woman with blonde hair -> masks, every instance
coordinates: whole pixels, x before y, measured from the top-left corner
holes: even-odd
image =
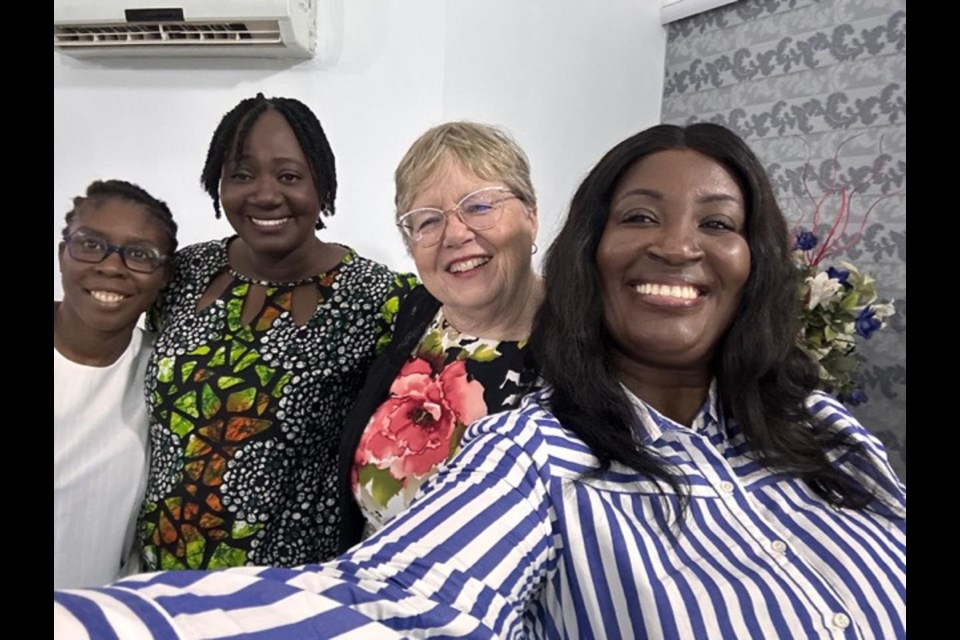
[[[413,143],[396,170],[396,221],[423,283],[402,302],[391,346],[374,362],[363,391],[347,419],[341,449],[341,550],[345,550],[408,506],[420,485],[458,451],[466,425],[488,414],[514,408],[535,383],[537,375],[527,344],[533,318],[542,297],[542,282],[531,266],[537,230],[536,200],[526,153],[504,132],[489,125],[455,121],[431,128]]]

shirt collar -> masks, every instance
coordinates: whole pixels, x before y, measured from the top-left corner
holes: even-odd
[[[682,425],[665,416],[634,394],[631,390],[621,383],[622,388],[632,406],[636,419],[633,428],[636,436],[641,445],[647,446],[660,439],[666,431],[675,430],[691,431],[698,434],[708,435],[722,429],[722,414],[719,404],[719,395],[717,389],[716,380],[712,380],[708,393],[701,408],[690,427]]]

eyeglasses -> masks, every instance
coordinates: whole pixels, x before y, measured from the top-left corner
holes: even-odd
[[[100,237],[88,234],[82,231],[77,231],[68,235],[65,241],[69,255],[74,259],[81,262],[94,264],[102,262],[112,253],[118,253],[124,265],[132,271],[143,273],[153,273],[170,258],[162,254],[158,248],[148,244],[139,244],[120,246],[110,244]]]
[[[494,186],[480,189],[465,195],[452,209],[444,210],[433,208],[420,208],[412,210],[400,216],[396,224],[411,241],[424,248],[433,246],[440,242],[450,214],[455,213],[466,226],[474,230],[485,230],[494,227],[500,219],[504,202],[517,197],[506,187]]]

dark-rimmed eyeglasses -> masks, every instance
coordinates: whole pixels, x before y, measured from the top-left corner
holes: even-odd
[[[483,188],[465,195],[453,208],[445,210],[434,208],[420,208],[409,211],[398,218],[397,224],[406,236],[419,247],[431,247],[440,242],[450,214],[455,213],[466,226],[474,230],[486,230],[495,226],[500,219],[504,202],[517,197],[507,187],[493,186]]]
[[[76,231],[66,236],[65,243],[69,254],[73,259],[81,262],[94,264],[102,262],[112,253],[119,253],[123,263],[129,270],[141,273],[152,273],[170,259],[157,248],[149,244],[113,245],[107,242],[103,238],[80,231]]]

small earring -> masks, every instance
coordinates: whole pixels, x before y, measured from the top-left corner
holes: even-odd
[[[324,217],[328,217],[333,215],[333,213],[328,207],[324,206],[321,210],[316,222],[315,227],[316,230],[321,230],[326,228],[326,226],[322,219]]]
[[[538,247],[536,243],[534,241],[532,244],[531,255],[535,255],[538,251]]]

